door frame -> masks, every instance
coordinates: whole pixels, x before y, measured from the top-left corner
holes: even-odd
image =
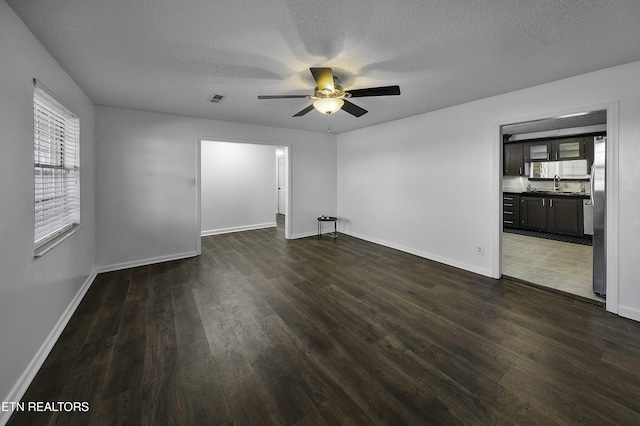
[[[606,110],[607,118],[606,173],[606,184],[605,255],[607,296],[606,301],[606,310],[613,313],[618,314],[619,304],[619,288],[618,284],[619,274],[618,262],[619,232],[618,207],[619,203],[618,142],[618,116],[619,100],[605,103],[584,105],[561,110],[549,110],[536,114],[510,118],[494,122],[494,156],[498,161],[498,167],[495,168],[494,205],[498,213],[494,222],[494,247],[498,248],[492,267],[494,278],[500,278],[502,274],[502,254],[503,250],[502,227],[503,208],[502,203],[502,172],[504,165],[502,132],[501,128],[505,125],[551,118],[579,112],[588,111]]]
[[[287,168],[288,168],[287,164],[286,151],[287,151],[286,147],[280,146],[278,148],[285,148],[285,156],[281,157],[276,156],[276,178],[277,182],[276,197],[276,212],[279,214],[285,214],[285,221],[286,219],[286,209],[288,189],[286,186],[288,184],[287,179]],[[280,205],[280,193],[281,189],[280,170],[280,158],[284,159],[284,174],[285,198],[283,202],[285,203],[284,213],[279,213],[281,212]]]
[[[203,141],[214,142],[221,142],[245,144],[256,145],[265,145],[275,147],[285,147],[286,171],[286,181],[289,188],[291,187],[291,144],[277,142],[239,139],[214,137],[198,137],[197,142],[196,157],[196,250],[197,256],[201,254],[201,166],[201,149]],[[291,216],[291,191],[289,190],[286,195],[285,218],[285,238],[290,240],[293,219]]]

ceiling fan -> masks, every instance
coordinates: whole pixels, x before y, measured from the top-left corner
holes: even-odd
[[[400,95],[400,89],[398,85],[360,89],[346,91],[339,85],[336,77],[334,76],[331,68],[309,68],[317,85],[314,91],[313,95],[264,95],[258,96],[258,99],[283,99],[302,98],[313,99],[314,103],[292,116],[295,117],[302,116],[315,109],[324,114],[329,115],[334,113],[341,109],[356,117],[359,117],[369,112],[347,100],[347,98],[381,96]]]

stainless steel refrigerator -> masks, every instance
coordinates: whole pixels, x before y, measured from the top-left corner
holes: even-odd
[[[590,183],[591,196],[590,201],[593,206],[593,290],[595,294],[604,297],[606,296],[606,271],[605,228],[606,193],[605,189],[606,137],[594,137],[594,161],[591,168]]]

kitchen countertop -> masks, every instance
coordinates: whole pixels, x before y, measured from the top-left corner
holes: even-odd
[[[503,191],[503,194],[540,197],[557,196],[563,197],[574,198],[586,199],[590,198],[589,194],[577,192],[550,191],[527,191],[521,192],[507,191]]]

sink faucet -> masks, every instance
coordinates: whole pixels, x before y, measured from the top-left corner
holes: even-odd
[[[553,182],[554,180],[554,191],[556,191],[560,189],[559,180],[560,182],[560,177],[556,174],[554,177]]]

